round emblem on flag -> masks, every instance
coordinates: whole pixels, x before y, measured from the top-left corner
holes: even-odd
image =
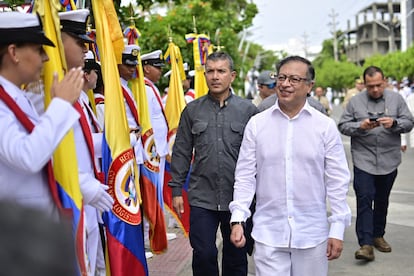
[[[139,210],[139,198],[138,175],[136,175],[134,160],[135,157],[132,149],[128,149],[120,155],[114,159],[108,173],[108,181],[107,181],[109,188],[108,192],[115,200],[114,205],[112,210],[114,214],[122,220],[133,225],[137,225],[141,222],[141,218]]]
[[[154,172],[159,172],[160,161],[160,157],[157,152],[155,141],[152,129],[148,131],[142,136],[143,147],[144,149],[144,165],[150,170]]]

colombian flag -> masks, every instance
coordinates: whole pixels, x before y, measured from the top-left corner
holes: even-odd
[[[76,0],[60,0],[61,5],[65,8],[66,11],[75,10],[76,10]]]
[[[208,93],[208,89],[207,84],[205,78],[204,72],[205,72],[204,66],[206,61],[206,59],[211,50],[210,45],[210,40],[208,36],[201,34],[190,33],[185,36],[187,42],[193,44],[193,54],[195,73],[195,82],[194,86],[195,94],[195,98],[198,98]]]
[[[164,181],[164,187],[163,191],[165,204],[169,210],[174,216],[179,223],[185,235],[188,236],[189,230],[189,207],[187,193],[187,188],[184,187],[183,193],[184,207],[184,214],[177,214],[173,208],[172,199],[172,189],[168,186],[168,182],[171,180],[170,169],[172,150],[182,110],[183,110],[186,104],[185,102],[182,82],[186,77],[183,66],[182,58],[179,47],[172,42],[170,42],[169,47],[163,59],[170,61],[171,67],[171,71],[168,95],[165,108],[165,112],[169,128],[168,138],[169,148],[169,155],[167,156]]]
[[[121,276],[128,275],[149,275],[145,256],[140,207],[139,176],[134,154],[129,142],[129,129],[128,129],[117,64],[121,62],[122,51],[124,46],[122,33],[114,6],[113,1],[107,0],[91,0],[92,4],[96,27],[97,42],[100,54],[103,78],[105,85],[105,90],[110,92],[105,94],[105,123],[103,147],[103,170],[106,176],[106,183],[109,187],[109,192],[113,197],[115,201],[112,211],[104,214],[107,238],[107,275]]]
[[[165,219],[163,211],[163,205],[162,192],[158,193],[163,184],[159,182],[157,173],[159,173],[159,162],[156,155],[154,155],[155,143],[148,107],[144,76],[142,66],[137,66],[137,78],[130,81],[131,90],[138,105],[138,113],[142,130],[142,141],[144,149],[143,154],[144,164],[140,165],[140,180],[144,214],[147,219],[150,226],[149,238],[151,250],[157,254],[163,253],[167,249],[168,243],[167,244]],[[138,57],[138,65],[142,64],[139,52]],[[130,30],[136,30],[134,26],[129,26]],[[137,38],[134,43],[138,44]],[[157,195],[161,193],[161,198]]]
[[[79,184],[78,175],[78,169],[73,130],[70,130],[56,150],[53,156],[53,165],[55,178],[58,183],[59,194],[64,210],[69,210],[72,216],[73,223],[72,223],[77,259],[78,263],[79,275],[87,275],[87,270],[88,264],[86,252],[86,231],[84,221],[84,215],[82,197]],[[60,23],[58,15],[59,0],[52,0],[48,1],[36,1],[33,6],[33,12],[37,12],[42,19],[44,31],[47,37],[53,41],[56,47],[46,47],[44,48],[50,60],[44,64],[45,107],[49,104],[51,99],[50,90],[52,85],[54,72],[57,72],[60,80],[62,79],[66,65],[64,50],[60,34]]]

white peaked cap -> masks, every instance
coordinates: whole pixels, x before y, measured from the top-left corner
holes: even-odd
[[[85,53],[84,59],[86,59],[93,60],[91,59],[95,60],[95,57],[92,51],[89,50],[86,54]]]

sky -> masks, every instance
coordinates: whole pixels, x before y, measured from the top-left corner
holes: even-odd
[[[386,0],[379,0],[375,1],[371,0],[254,0],[253,2],[257,5],[259,12],[254,19],[253,23],[253,27],[249,28],[249,32],[248,39],[263,46],[265,49],[278,51],[283,50],[291,54],[304,55],[304,49],[306,44],[309,53],[321,51],[323,40],[332,38],[332,25],[328,24],[333,22],[333,17],[329,15],[335,14],[336,28],[343,31],[347,29],[347,21],[350,20],[351,28],[355,27],[355,17],[358,12],[371,4],[375,2],[386,2]]]

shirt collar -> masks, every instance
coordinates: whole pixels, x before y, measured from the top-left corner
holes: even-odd
[[[80,100],[86,103],[90,102],[89,101],[89,98],[86,92],[82,91],[81,92],[81,93],[79,97]]]
[[[313,109],[308,102],[308,100],[306,100],[305,104],[295,117],[291,118],[293,119],[296,118],[302,114],[302,113],[306,113],[310,115],[311,115],[313,111],[312,109]],[[276,110],[285,116],[288,117],[280,108],[279,104],[279,100],[277,98],[275,105],[274,105],[271,107],[270,108],[272,109],[272,113]]]
[[[233,89],[231,87],[229,88],[230,92],[228,96],[224,101],[227,102],[225,101],[230,101],[234,93]],[[216,102],[218,102],[218,100],[210,94],[210,90],[207,95],[210,100]]]
[[[6,92],[15,100],[20,96],[24,96],[24,91],[23,91],[18,87],[14,84],[2,76],[0,74],[0,86],[1,84]]]

